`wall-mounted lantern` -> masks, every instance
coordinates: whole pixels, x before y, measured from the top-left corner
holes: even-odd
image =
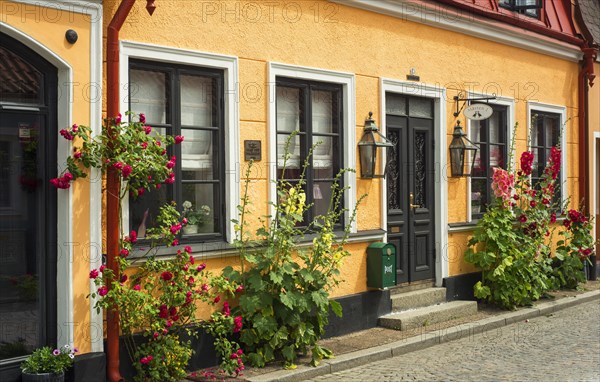
[[[454,177],[470,176],[473,168],[473,163],[475,159],[477,151],[480,148],[467,138],[460,125],[460,121],[457,121],[457,125],[454,127],[453,138],[449,147],[450,151],[451,169],[451,175]]]
[[[392,148],[396,145],[377,131],[379,130],[372,118],[372,112],[369,112],[369,117],[366,119],[364,127],[364,133],[361,139],[358,143],[361,169],[361,178],[384,178],[387,169],[387,165],[380,171],[376,172],[377,151]]]

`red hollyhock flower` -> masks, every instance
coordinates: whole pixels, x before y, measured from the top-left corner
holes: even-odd
[[[531,152],[527,151],[522,153],[521,158],[521,168],[524,174],[528,176],[532,173],[532,166],[534,158],[534,154]]]
[[[180,135],[179,135],[175,137],[175,144],[179,144],[184,141],[184,137]]]
[[[131,173],[133,169],[132,166],[128,165],[125,165],[122,170],[122,176],[125,178],[127,178]]]
[[[139,119],[140,123],[144,123],[146,122],[146,118],[144,113],[140,113],[139,115]]]
[[[80,159],[82,154],[80,151],[76,151],[73,155],[74,158],[76,159]]]
[[[98,270],[94,269],[90,271],[89,278],[92,279],[96,279],[99,275],[99,274]]]
[[[531,200],[530,202],[530,206],[531,208],[535,208],[537,204],[538,203],[534,200]]]
[[[119,254],[123,257],[127,257],[129,254],[129,250],[125,248],[124,248],[120,250]]]
[[[173,278],[173,274],[170,272],[166,271],[161,274],[161,278],[165,281],[168,281],[172,279]]]
[[[133,290],[139,291],[141,290],[141,286],[138,284],[136,284],[133,288]]]
[[[556,214],[557,213],[553,212],[550,217],[550,223],[553,224],[556,222]]]
[[[525,223],[527,221],[527,217],[525,215],[521,215],[519,218],[519,220],[521,223]]]
[[[108,288],[105,286],[101,286],[98,290],[98,294],[103,297],[107,295],[108,291]]]
[[[221,299],[221,298],[222,297],[218,296],[214,299],[214,303],[218,303]]]
[[[240,332],[242,328],[242,316],[238,316],[234,318],[234,327],[233,332],[236,333]]]

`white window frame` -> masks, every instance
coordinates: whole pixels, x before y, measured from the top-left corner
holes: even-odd
[[[161,63],[170,63],[176,65],[185,65],[224,70],[224,134],[226,166],[225,171],[225,198],[226,207],[225,216],[226,225],[225,241],[232,244],[235,237],[234,225],[231,220],[237,218],[237,208],[240,198],[238,163],[240,158],[239,139],[239,104],[237,100],[237,95],[239,79],[238,72],[238,58],[233,56],[219,55],[197,51],[129,41],[121,41],[120,58],[120,85],[121,113],[129,109],[129,93],[127,84],[129,83],[129,59],[139,59]],[[129,201],[125,199],[122,206],[124,231],[129,233]]]
[[[516,122],[515,115],[515,101],[513,97],[496,96],[496,99],[487,101],[490,104],[502,106],[507,106],[507,143],[506,141],[507,149],[507,158],[513,167],[516,165],[516,152],[511,152],[511,146],[513,130]],[[466,197],[467,201],[467,222],[473,222],[471,204],[471,178],[467,176],[467,193]],[[469,92],[467,98],[481,98],[494,96],[491,94]],[[467,118],[467,133],[468,137],[471,137],[471,120]]]
[[[269,145],[269,198],[272,202],[277,200],[276,183],[273,181],[277,179],[277,159],[276,146],[277,138],[276,123],[277,119],[276,112],[276,85],[277,77],[282,77],[338,84],[342,86],[343,121],[343,162],[339,168],[356,168],[356,126],[355,93],[355,75],[351,73],[339,72],[322,69],[290,65],[273,62],[269,62],[269,87],[268,118],[269,140],[272,144]],[[344,225],[350,223],[351,214],[356,202],[356,173],[347,171],[344,175],[344,185],[349,187],[344,196],[344,207],[349,210],[344,217]],[[351,232],[357,232],[358,227],[356,220],[351,223]],[[275,209],[271,205],[269,214],[274,217]]]
[[[532,112],[537,111],[558,114],[560,115],[560,119],[559,123],[561,134],[561,174],[560,179],[561,201],[562,206],[569,199],[567,164],[567,153],[568,149],[567,144],[567,137],[568,133],[567,128],[567,110],[566,106],[556,105],[532,101],[528,101],[527,106],[527,116],[528,138],[532,128],[531,124]],[[528,150],[530,149],[528,139]]]

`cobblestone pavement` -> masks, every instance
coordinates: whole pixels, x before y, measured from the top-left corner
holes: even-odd
[[[562,310],[550,315],[531,319],[527,322],[520,322],[476,335],[466,337],[418,351],[372,363],[359,367],[315,378],[313,382],[330,381],[351,382],[442,381],[534,381],[555,382],[578,381],[600,381],[600,302],[596,300],[591,302]]]

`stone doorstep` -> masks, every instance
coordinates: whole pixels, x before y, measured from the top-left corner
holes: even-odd
[[[481,320],[445,329],[437,333],[432,333],[426,336],[417,336],[386,344],[344,354],[329,360],[325,360],[316,368],[305,366],[300,366],[295,370],[281,370],[247,378],[251,382],[295,382],[366,364],[370,362],[404,354],[409,352],[426,348],[442,342],[455,340],[468,335],[478,334],[530,318],[544,315],[576,305],[594,300],[600,300],[600,290],[595,290],[570,297],[566,297],[559,300],[537,303],[531,308],[525,308],[512,312],[503,313]]]
[[[392,307],[393,312],[413,309],[417,308],[430,306],[446,302],[446,288],[428,288],[426,289],[417,290],[399,294],[391,295]]]
[[[379,318],[379,325],[385,327],[403,331],[415,328],[428,326],[434,324],[477,313],[477,301],[453,301],[437,305],[422,307],[417,309],[390,314]]]

